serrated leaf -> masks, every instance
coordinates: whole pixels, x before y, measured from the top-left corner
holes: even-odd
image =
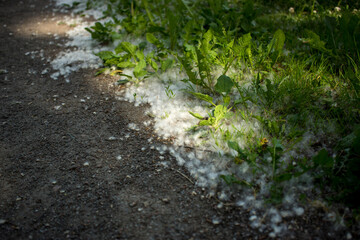
[[[203,84],[207,76],[206,75],[210,70],[206,61],[206,59],[198,49],[195,49],[195,51],[197,59],[197,64],[199,71],[199,75],[201,79],[201,81]]]
[[[196,85],[201,81],[197,79],[195,73],[191,71],[193,70],[192,69],[188,59],[185,57],[177,57],[177,58],[185,70],[186,73],[190,81],[191,82]]]
[[[224,93],[227,95],[231,90],[234,85],[233,81],[229,77],[225,75],[221,75],[217,80],[217,82],[215,86],[215,90],[219,93],[221,94]]]

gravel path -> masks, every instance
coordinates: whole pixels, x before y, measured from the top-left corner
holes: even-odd
[[[62,79],[55,81],[43,69],[50,68],[47,58],[51,59],[64,48],[65,34],[71,27],[57,23],[64,15],[52,11],[53,6],[46,0],[30,0],[24,1],[0,0],[0,102],[0,239],[213,239],[268,239],[269,232],[260,232],[250,227],[249,212],[206,197],[206,191],[195,186],[185,169],[177,166],[174,159],[168,154],[160,154],[156,147],[168,144],[154,137],[150,128],[135,131],[128,128],[129,123],[141,123],[148,120],[144,108],[136,108],[129,103],[115,100],[113,92],[117,89],[110,84],[115,80],[104,76],[94,77],[94,71],[81,71],[71,76],[71,82],[67,83]],[[332,225],[322,220],[321,215],[313,213],[301,218],[287,220],[291,229],[284,235],[283,239],[336,239],[345,238],[346,232],[333,232]]]

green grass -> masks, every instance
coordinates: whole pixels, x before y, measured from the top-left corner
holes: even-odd
[[[265,1],[187,1],[183,0],[171,1],[153,0],[141,1],[119,0],[105,1],[108,5],[105,16],[113,19],[104,24],[97,23],[87,31],[102,44],[117,40],[126,35],[147,39],[137,46],[123,41],[111,52],[101,52],[97,55],[103,59],[105,67],[120,70],[133,67],[135,79],[129,76],[125,82],[131,81],[135,82],[146,81],[148,77],[164,72],[173,67],[181,68],[187,75],[188,91],[189,96],[202,100],[209,110],[206,117],[193,112],[189,113],[199,119],[199,124],[190,131],[206,131],[206,139],[214,139],[217,146],[225,151],[234,150],[237,156],[228,155],[239,165],[248,164],[255,174],[265,174],[272,185],[268,202],[279,203],[282,195],[282,183],[309,172],[323,189],[332,189],[322,195],[330,201],[342,203],[359,210],[360,204],[351,199],[359,199],[360,183],[359,165],[360,83],[360,14],[352,12],[357,2],[345,1],[336,2],[306,1],[277,1],[279,6],[265,5]],[[238,176],[221,176],[227,184],[240,184],[257,190],[256,181],[248,182]],[[305,146],[300,146],[307,133],[314,137]],[[245,129],[238,129],[237,121],[244,121],[249,127]],[[153,52],[143,51],[148,46],[152,46]],[[297,8],[294,14],[289,12],[289,7]],[[289,152],[295,152],[303,157],[297,158]],[[339,12],[334,11],[335,5],[343,9]],[[94,5],[97,1],[88,1],[88,6]],[[169,98],[173,95],[167,86]],[[126,17],[120,21],[119,15]],[[313,152],[311,156],[303,152]],[[254,129],[255,124],[261,126]]]

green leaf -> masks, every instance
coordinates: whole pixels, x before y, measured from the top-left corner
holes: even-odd
[[[211,117],[210,118],[206,120],[202,120],[199,122],[199,126],[212,126],[214,124],[215,120],[215,118]]]
[[[149,73],[145,70],[141,70],[136,72],[134,70],[134,75],[137,79],[141,79],[140,78],[145,76]]]
[[[200,51],[196,48],[195,51],[197,59],[197,64],[199,71],[199,75],[201,79],[202,83],[205,83],[205,79],[207,78],[207,73],[211,72],[210,71],[209,66],[208,66],[206,58],[204,57]],[[211,86],[206,86],[209,87]]]
[[[135,52],[135,55],[139,61],[141,61],[145,59],[145,56],[143,52],[138,50],[138,51]]]
[[[172,67],[174,62],[173,59],[167,59],[163,61],[161,61],[161,68],[162,72],[164,72]]]
[[[208,95],[200,93],[194,92],[189,92],[196,97],[201,100],[203,100],[210,103],[215,106],[215,104],[213,102],[213,98]]]
[[[238,144],[237,142],[232,141],[228,141],[228,144],[229,148],[230,148],[238,152],[242,151],[241,150],[241,149]]]
[[[286,181],[290,180],[293,176],[293,174],[291,173],[286,173],[279,175],[274,178],[275,181],[280,182]]]
[[[229,105],[231,100],[230,96],[224,96],[223,99],[224,105],[228,106]]]
[[[283,48],[285,41],[285,36],[284,32],[280,29],[276,31],[274,35],[275,42],[274,45],[274,50],[278,53],[282,53],[280,52],[284,49]]]
[[[211,29],[210,29],[203,35],[202,46],[206,51],[210,49],[210,43],[213,38],[213,34]]]
[[[135,57],[135,53],[137,49],[137,46],[134,45],[128,42],[122,42],[120,45],[123,50],[128,53],[132,56]]]
[[[146,33],[146,37],[147,41],[155,45],[157,48],[162,49],[164,48],[164,46],[162,42],[158,39],[151,33]]]
[[[156,60],[155,62],[151,57],[147,57],[147,61],[149,65],[153,68],[155,72],[157,72],[159,68],[157,62],[156,64]]]
[[[114,57],[113,53],[110,51],[102,51],[96,54],[95,55],[99,57],[104,61],[110,59]]]
[[[120,73],[119,75],[122,76],[129,78],[127,79],[132,79],[132,76]]]
[[[148,73],[145,69],[147,65],[146,66],[146,62],[145,59],[141,59],[138,63],[134,69],[134,75],[136,78],[140,78],[144,76]]]
[[[156,44],[160,41],[151,33],[146,33],[146,37],[147,41],[155,45],[158,45]]]
[[[196,74],[192,71],[191,65],[189,59],[185,57],[177,57],[177,58],[181,64],[183,66],[190,81],[191,82],[196,85],[198,85],[200,81],[200,80],[196,78]]]
[[[334,164],[334,159],[331,157],[329,157],[328,152],[324,149],[323,149],[315,156],[314,156],[312,160],[314,161],[315,166],[319,166],[325,168],[332,168]]]
[[[123,61],[125,62],[121,62],[117,64],[117,67],[122,68],[128,68],[135,67],[135,64],[133,62],[129,61]]]
[[[148,1],[146,0],[141,1],[144,3],[145,10],[149,19],[151,24],[153,24],[153,17],[151,13],[151,11],[149,7]]]
[[[103,68],[101,69],[95,73],[95,76],[97,76],[103,73],[108,70],[110,69],[108,68]]]
[[[224,117],[227,112],[227,108],[225,106],[221,105],[217,105],[215,108],[214,113],[214,117],[218,120],[223,119],[221,118],[225,118]]]
[[[191,112],[190,110],[189,113],[196,118],[200,120],[203,120],[204,119],[200,114]]]
[[[241,184],[242,182],[237,179],[234,175],[220,175],[220,178],[224,180],[228,186],[229,185],[236,183],[234,184]]]
[[[305,30],[305,32],[308,38],[304,39],[304,43],[309,43],[309,45],[313,48],[326,53],[331,53],[331,50],[327,49],[325,46],[326,43],[323,40],[322,42],[320,38],[317,34],[310,30]]]
[[[119,80],[116,82],[120,85],[121,85],[125,84],[129,82],[129,80],[125,79],[123,80]]]
[[[215,86],[215,90],[219,93],[221,94],[224,93],[227,95],[231,90],[234,85],[233,81],[229,77],[225,75],[221,75],[217,80],[217,82]]]
[[[226,142],[228,143],[229,148],[233,149],[234,150],[238,153],[238,157],[242,159],[243,160],[248,161],[248,157],[247,154],[245,154],[244,150],[239,146],[237,142],[231,141]]]
[[[134,72],[138,72],[144,69],[145,67],[146,69],[146,63],[145,59],[141,59],[138,63],[134,69]]]
[[[282,51],[285,41],[285,36],[284,32],[280,29],[275,32],[275,33],[272,40],[271,41],[268,45],[267,48],[268,54],[270,55],[273,62],[274,63],[276,62],[277,58],[281,55]]]
[[[274,148],[279,151],[279,150],[283,150],[284,149],[283,145],[282,145],[280,140],[276,138],[273,138],[272,141],[273,148]]]

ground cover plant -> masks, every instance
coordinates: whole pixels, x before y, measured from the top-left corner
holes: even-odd
[[[169,102],[175,102],[178,96],[191,108],[185,113],[192,118],[191,124],[181,129],[191,141],[184,140],[180,145],[199,149],[208,154],[197,159],[214,158],[213,164],[221,168],[215,178],[230,186],[231,192],[241,191],[249,193],[248,201],[239,200],[237,204],[246,206],[255,199],[263,205],[277,206],[297,202],[305,204],[319,198],[324,199],[330,204],[343,204],[351,209],[356,220],[359,216],[360,180],[360,120],[359,116],[360,92],[360,13],[355,9],[357,2],[284,1],[270,7],[265,1],[217,0],[206,1],[164,0],[91,0],[82,2],[89,9],[102,6],[104,17],[94,25],[86,29],[99,44],[108,46],[108,50],[95,53],[103,62],[103,68],[99,69],[98,74],[108,73],[119,76],[118,84],[125,84],[133,89],[158,81]],[[181,118],[180,113],[171,113],[171,108],[153,118]],[[134,101],[159,93],[150,90],[142,95],[136,92],[132,94]],[[77,7],[76,3],[67,7]],[[295,213],[301,212],[297,206]],[[190,168],[197,164],[188,164]]]

